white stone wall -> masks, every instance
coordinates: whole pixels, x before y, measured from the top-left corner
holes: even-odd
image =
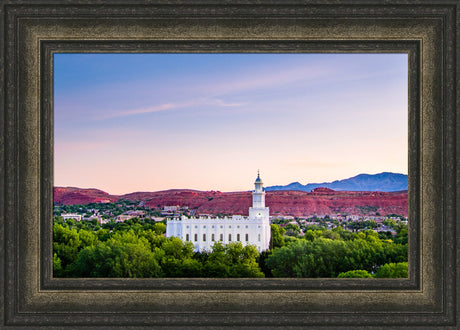
[[[259,251],[263,251],[269,249],[270,233],[270,226],[268,218],[263,218],[255,219],[236,215],[231,217],[219,218],[204,217],[196,218],[188,218],[184,216],[179,219],[167,220],[166,236],[169,237],[175,236],[180,238],[184,241],[189,241],[193,243],[195,251],[211,251],[212,246],[215,242],[220,241],[224,244],[237,241],[241,242],[245,246],[249,244],[256,246]]]

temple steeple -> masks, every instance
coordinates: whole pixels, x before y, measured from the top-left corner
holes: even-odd
[[[253,208],[264,208],[265,206],[265,193],[263,190],[263,183],[260,177],[260,174],[258,170],[258,174],[254,184],[255,184],[255,189],[252,194],[253,196]]]

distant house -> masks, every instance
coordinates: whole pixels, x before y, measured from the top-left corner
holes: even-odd
[[[130,219],[135,217],[135,216],[124,214],[120,215],[119,215],[115,218],[115,222],[123,222]]]
[[[391,233],[393,236],[397,234],[396,231],[392,228],[388,226],[383,225],[379,227],[375,230],[373,231],[380,232],[391,232]]]
[[[295,219],[294,216],[288,216],[276,215],[278,216],[274,216],[270,219],[275,220],[293,220]]]
[[[133,217],[143,218],[145,213],[144,211],[138,210],[132,210],[134,211],[129,211],[122,213],[125,215],[129,215]]]
[[[73,213],[67,213],[65,214],[61,214],[61,215],[63,219],[63,220],[72,219],[77,220],[75,221],[80,221],[82,220],[82,216],[81,214]]]
[[[88,217],[84,217],[83,220],[87,220],[90,221],[95,219],[99,222],[98,223],[102,224],[102,216],[96,215],[92,215]]]
[[[115,217],[115,222],[123,222],[130,219],[135,218],[143,218],[145,213],[144,214],[144,211],[135,210],[137,211],[132,210],[134,211],[127,211],[122,214]]]
[[[175,212],[179,210],[180,208],[180,207],[176,205],[177,206],[164,206],[163,210],[166,212]]]

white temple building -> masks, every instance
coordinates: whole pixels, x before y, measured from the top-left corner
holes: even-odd
[[[184,241],[188,241],[193,243],[195,251],[210,251],[214,243],[219,241],[225,244],[237,241],[241,242],[244,246],[249,244],[256,246],[259,252],[267,250],[269,247],[271,233],[269,219],[269,208],[265,206],[265,193],[263,190],[263,183],[258,173],[255,183],[255,189],[252,193],[253,204],[249,209],[249,216],[234,215],[230,217],[195,217],[189,218],[183,215],[180,219],[176,218],[167,221],[166,234],[167,237],[179,237]]]

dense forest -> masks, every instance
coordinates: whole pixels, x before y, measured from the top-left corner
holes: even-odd
[[[308,227],[302,235],[288,228],[289,233],[277,224],[271,224],[271,249],[260,254],[254,246],[243,246],[239,241],[226,245],[216,242],[212,250],[205,253],[195,253],[191,242],[186,242],[174,237],[168,238],[164,236],[166,225],[152,220],[134,218],[121,223],[111,222],[101,225],[96,220],[88,221],[62,220],[61,216],[55,216],[53,227],[53,241],[54,256],[53,261],[54,277],[324,277],[407,277],[407,229],[405,225],[395,223],[396,235],[365,230],[354,232],[339,227],[330,229],[315,225]]]

